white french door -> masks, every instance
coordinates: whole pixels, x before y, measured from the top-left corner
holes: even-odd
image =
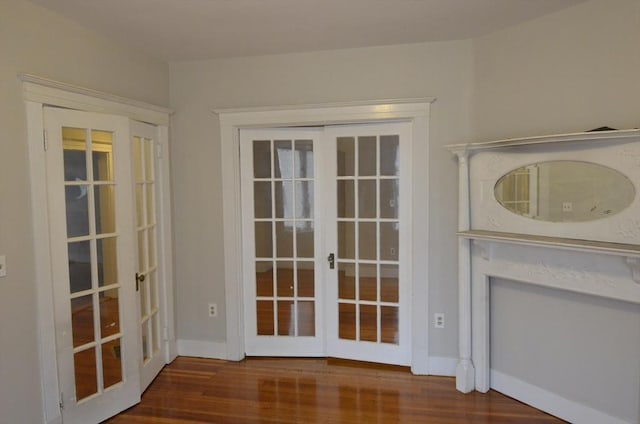
[[[410,365],[410,296],[409,267],[410,247],[409,184],[410,123],[385,123],[304,128],[257,129],[240,131],[243,232],[245,351],[249,355],[308,356],[329,356],[406,365]]]
[[[163,313],[160,303],[156,198],[155,147],[158,130],[153,126],[131,121],[124,117],[44,107],[44,125],[48,139],[46,156],[47,190],[51,247],[57,366],[63,421],[67,423],[97,423],[139,402],[141,393],[165,364],[165,347],[161,337]]]

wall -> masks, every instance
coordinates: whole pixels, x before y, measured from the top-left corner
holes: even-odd
[[[640,4],[637,0],[595,0],[474,40],[475,70],[475,94],[473,102],[474,142],[501,138],[582,131],[606,125],[615,128],[640,127]],[[529,335],[539,335],[535,342],[553,348],[559,346],[559,354],[545,356],[547,371],[545,388],[563,396],[636,422],[639,413],[637,403],[640,396],[640,386],[627,378],[637,378],[637,362],[640,352],[637,330],[640,326],[640,312],[637,306],[595,301],[587,298],[558,299],[555,294],[544,293],[530,298],[528,294],[500,284],[493,289],[494,300],[503,303],[491,318],[496,322],[509,324],[501,331],[501,340],[491,365],[531,384],[539,383],[540,369],[527,366],[539,361],[536,351],[516,337],[518,325],[523,325]],[[556,330],[553,320],[522,317],[522,309],[503,304],[526,305],[540,311],[553,311],[562,301],[571,303],[571,310],[584,317],[599,317],[610,325],[608,332],[594,331],[583,348],[562,346],[565,334]],[[617,383],[610,381],[611,376],[624,376],[625,366],[613,358],[635,358],[634,372]],[[560,365],[570,360],[576,363],[567,372],[576,372],[576,368],[590,373],[588,379],[570,379]],[[596,381],[607,382],[612,392],[597,394],[582,386]],[[611,341],[609,332],[632,332],[625,343]],[[599,346],[600,357],[583,357],[584,350]],[[507,357],[504,349],[508,347],[519,346],[516,356]],[[636,404],[621,405],[629,389]],[[589,331],[581,326],[579,331]]]
[[[25,72],[162,105],[168,104],[168,67],[161,62],[143,57],[138,53],[112,43],[82,27],[23,0],[1,0],[0,5],[0,115],[0,194],[0,253],[7,256],[8,277],[0,279],[0,338],[2,345],[0,352],[0,408],[3,423],[42,423],[41,392],[39,378],[36,295],[36,284],[34,280],[33,235],[31,227],[31,208],[24,105],[18,73]]]
[[[226,307],[238,308],[238,305],[222,305],[224,301],[221,186],[220,181],[220,142],[218,121],[211,109],[220,108],[301,104],[391,98],[434,96],[439,98],[433,106],[430,132],[431,152],[429,167],[432,180],[430,199],[433,208],[430,217],[431,244],[430,266],[430,302],[434,311],[447,313],[447,329],[431,332],[431,353],[436,356],[457,357],[457,334],[456,243],[454,234],[456,229],[457,168],[454,160],[442,145],[469,139],[469,111],[473,70],[471,41],[458,41],[343,50],[192,62],[170,64],[172,106],[176,111],[172,125],[172,138],[177,141],[172,150],[175,214],[175,233],[178,339],[217,342],[226,341],[224,314]],[[208,318],[206,307],[207,302],[216,302],[221,306],[218,318]],[[414,323],[425,327],[430,323]]]

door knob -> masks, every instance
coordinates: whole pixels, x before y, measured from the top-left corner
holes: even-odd
[[[334,253],[330,253],[327,259],[329,263],[330,269],[334,269],[335,267],[335,257]]]
[[[143,274],[136,273],[135,277],[136,283],[136,291],[139,291],[139,284],[140,282],[144,282],[145,278],[145,275]]]

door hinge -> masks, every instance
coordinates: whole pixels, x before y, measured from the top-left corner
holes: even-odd
[[[59,407],[61,411],[64,410],[64,400],[63,393],[60,393],[59,400]]]
[[[43,130],[43,143],[44,151],[47,151],[48,149],[48,135],[47,130]]]

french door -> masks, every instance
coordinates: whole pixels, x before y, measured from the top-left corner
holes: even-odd
[[[139,402],[141,391],[160,369],[159,312],[157,299],[155,221],[153,161],[153,127],[130,122],[128,118],[47,107],[44,111],[44,124],[48,140],[46,156],[48,208],[51,243],[53,289],[59,388],[64,423],[97,423]]]
[[[409,123],[387,123],[311,128],[251,129],[240,132],[243,227],[245,351],[249,355],[309,356],[329,356],[406,365],[410,365],[410,284],[408,280],[409,234],[408,200],[410,128]]]

